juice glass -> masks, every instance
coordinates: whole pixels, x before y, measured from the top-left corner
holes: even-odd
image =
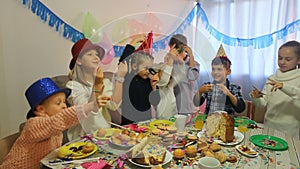
[[[194,123],[194,128],[197,130],[202,130],[202,129],[204,125],[205,115],[203,114],[199,114],[196,118],[196,119]]]

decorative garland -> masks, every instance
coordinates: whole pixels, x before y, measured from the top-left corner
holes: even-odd
[[[273,44],[275,39],[281,39],[285,37],[289,34],[293,33],[300,30],[300,19],[288,24],[283,28],[270,34],[248,39],[244,38],[239,38],[231,37],[220,32],[210,25],[206,14],[199,3],[197,3],[192,10],[185,19],[179,26],[175,31],[165,38],[153,43],[153,51],[156,52],[166,48],[166,44],[167,44],[171,36],[178,33],[183,33],[186,29],[192,22],[196,15],[198,20],[199,18],[205,26],[205,28],[209,33],[211,35],[224,44],[231,46],[238,46],[245,47],[254,46],[254,48],[265,48]],[[23,5],[28,7],[34,13],[39,16],[42,21],[47,22],[50,27],[55,27],[56,31],[62,34],[62,36],[74,42],[78,41],[80,39],[84,38],[84,34],[71,26],[62,20],[41,2],[38,0],[22,0]],[[120,56],[124,48],[123,46],[114,46],[116,56]]]

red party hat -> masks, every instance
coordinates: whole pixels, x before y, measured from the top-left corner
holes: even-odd
[[[143,50],[142,51],[149,54],[152,55],[152,51],[153,39],[153,35],[152,31],[148,33],[147,38],[138,48],[138,49],[135,50],[135,52]]]

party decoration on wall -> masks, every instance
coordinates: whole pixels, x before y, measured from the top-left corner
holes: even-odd
[[[22,3],[23,5],[28,7],[32,12],[33,13],[40,17],[41,20],[45,22],[48,22],[48,25],[51,27],[55,27],[56,32],[57,32],[61,33],[63,37],[72,41],[72,42],[76,42],[84,37],[83,33],[80,32],[72,27],[61,19],[48,8],[41,2],[37,0],[22,0]]]
[[[153,34],[152,32],[153,31],[149,32],[146,39],[138,48],[138,49],[135,50],[135,52],[140,51],[144,51],[144,52],[149,54],[152,55],[152,50],[153,38]]]
[[[101,39],[96,33],[99,28],[101,27],[97,20],[94,18],[90,12],[87,12],[85,17],[83,27],[82,26],[82,31],[85,37],[86,38],[90,39],[93,43],[96,43],[100,41]]]
[[[105,32],[103,35],[102,41],[97,44],[105,49],[105,54],[102,60],[101,61],[102,64],[107,64],[111,63],[111,62],[115,56],[115,53],[114,48],[107,34]]]
[[[236,46],[247,47],[252,46],[255,48],[265,48],[273,44],[275,40],[279,40],[282,39],[288,35],[298,31],[300,31],[300,18],[288,24],[283,28],[269,34],[264,35],[257,37],[244,38],[234,37],[228,36],[214,28],[209,22],[205,12],[201,7],[199,1],[191,11],[188,15],[182,22],[177,29],[168,36],[158,41],[153,43],[153,51],[156,52],[165,49],[167,42],[171,36],[177,33],[182,33],[192,22],[195,17],[196,16],[199,21],[198,23],[202,23],[209,34],[215,38],[222,43],[231,46]],[[84,34],[75,29],[61,19],[48,8],[44,4],[38,0],[22,0],[22,4],[27,7],[35,14],[40,17],[41,21],[47,22],[50,27],[54,27],[56,31],[62,34],[62,36],[74,42],[78,41],[80,39],[84,38]],[[112,35],[113,42],[120,43],[129,37],[129,30],[128,21],[124,18],[116,22]],[[122,51],[125,48],[122,46],[114,46],[114,49],[116,56],[120,56]],[[157,24],[156,28],[159,27],[159,23],[152,15],[149,20],[154,19]],[[159,29],[153,29],[151,30],[159,31]]]

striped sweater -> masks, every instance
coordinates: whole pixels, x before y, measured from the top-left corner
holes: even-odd
[[[75,107],[71,107],[66,109],[62,112],[57,114],[53,116],[42,117],[38,116],[33,118],[28,119],[23,129],[21,134],[14,144],[12,148],[6,157],[5,156],[4,162],[0,165],[0,169],[39,169],[39,161],[48,154],[52,151],[61,146],[63,136],[62,132],[78,122],[77,114],[76,111],[83,110],[81,105]]]

